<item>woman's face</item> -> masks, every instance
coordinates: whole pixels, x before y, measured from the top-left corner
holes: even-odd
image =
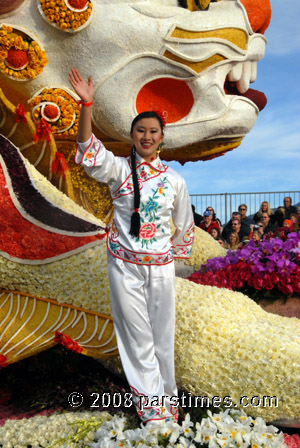
[[[215,240],[218,236],[218,233],[216,229],[214,227],[211,231],[211,235]]]
[[[148,162],[150,162],[156,158],[156,152],[159,145],[163,140],[164,136],[161,129],[158,119],[153,117],[154,118],[143,118],[138,121],[134,126],[133,130],[130,136],[138,154]]]
[[[235,244],[236,242],[236,234],[232,233],[229,238],[230,244]]]
[[[260,238],[258,234],[257,233],[253,233],[252,238],[252,240],[256,242],[261,240],[260,239]]]
[[[262,205],[262,211],[268,211],[268,203],[267,202],[263,202]]]

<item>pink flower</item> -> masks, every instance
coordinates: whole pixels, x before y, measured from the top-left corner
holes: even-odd
[[[291,435],[285,434],[284,435],[284,441],[286,445],[290,448],[300,448],[300,438],[298,434]]]
[[[148,240],[154,237],[156,232],[156,224],[154,223],[144,223],[141,227],[140,229],[139,236],[144,239],[148,239]]]

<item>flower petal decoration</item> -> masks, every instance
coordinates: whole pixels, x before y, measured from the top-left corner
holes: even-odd
[[[42,118],[47,121],[53,134],[59,134],[59,138],[71,137],[76,135],[78,130],[78,124],[80,111],[80,107],[77,102],[80,98],[68,88],[57,87],[53,86],[39,90],[28,102],[32,109],[32,117],[34,122],[38,123]]]
[[[102,223],[93,218],[89,220],[83,219],[74,213],[67,212],[44,196],[36,185],[32,176],[27,168],[25,160],[15,146],[8,140],[0,135],[0,202],[2,212],[0,218],[1,231],[0,236],[0,250],[3,256],[25,262],[38,264],[65,257],[74,252],[84,250],[86,245],[97,244],[106,234]]]
[[[35,78],[42,72],[44,67],[48,64],[46,53],[42,46],[34,35],[26,29],[16,25],[2,24],[0,28],[0,71],[5,75],[17,81],[27,81]]]
[[[61,304],[52,299],[44,299],[20,292],[6,291],[0,291],[1,352],[0,357],[0,369],[12,363],[33,355],[54,346],[59,343],[70,349],[79,353],[97,358],[109,358],[118,354],[117,346],[112,317],[66,304]]]
[[[41,15],[47,23],[65,32],[73,33],[80,31],[89,25],[92,19],[93,7],[93,0],[54,0],[50,2],[47,0],[38,0],[38,8]]]

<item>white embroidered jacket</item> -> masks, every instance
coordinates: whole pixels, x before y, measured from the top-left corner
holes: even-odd
[[[129,233],[131,217],[134,210],[133,197],[133,187],[130,158],[117,157],[107,150],[102,143],[93,134],[91,139],[83,143],[78,143],[75,159],[76,163],[83,165],[87,174],[99,181],[107,183],[110,190],[114,206],[114,218],[109,228],[107,242],[108,251],[114,256],[132,263],[149,265],[165,264],[170,263],[174,258],[190,258],[194,233],[194,223],[190,200],[184,179],[175,171],[163,163],[158,157],[150,164],[136,154],[136,166],[141,198],[139,211],[141,220],[141,225],[139,237],[132,237]],[[171,216],[176,229],[175,235],[171,236],[170,221]]]

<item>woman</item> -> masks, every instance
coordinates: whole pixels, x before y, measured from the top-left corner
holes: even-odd
[[[154,112],[146,112],[139,115],[133,120],[130,135],[133,144],[131,154],[128,158],[116,157],[92,134],[91,119],[91,109],[94,91],[91,76],[87,83],[76,69],[72,69],[69,75],[70,82],[81,99],[82,106],[79,123],[78,136],[78,147],[75,157],[76,162],[82,164],[89,175],[102,182],[108,183],[114,204],[114,219],[108,230],[107,244],[111,302],[118,347],[125,374],[131,389],[133,401],[143,422],[156,421],[177,420],[177,392],[174,369],[175,291],[174,257],[181,258],[189,258],[193,239],[194,223],[189,195],[184,181],[179,174],[162,163],[158,156],[157,152],[164,138],[164,125],[162,116]],[[176,229],[175,234],[171,236],[170,225],[171,216]]]
[[[213,227],[210,232],[210,234],[216,241],[221,235],[220,230],[216,227]]]
[[[227,248],[232,250],[236,250],[239,246],[240,245],[239,236],[237,232],[233,231],[229,234],[227,241]]]
[[[253,217],[253,219],[255,222],[256,223],[261,220],[261,217],[262,213],[267,212],[270,217],[273,215],[273,211],[271,209],[268,201],[263,201],[261,204],[260,209],[257,211]],[[274,221],[272,220],[271,220],[272,222]]]
[[[258,230],[254,230],[252,234],[252,237],[251,238],[255,243],[257,246],[260,242],[262,237],[262,233]]]

